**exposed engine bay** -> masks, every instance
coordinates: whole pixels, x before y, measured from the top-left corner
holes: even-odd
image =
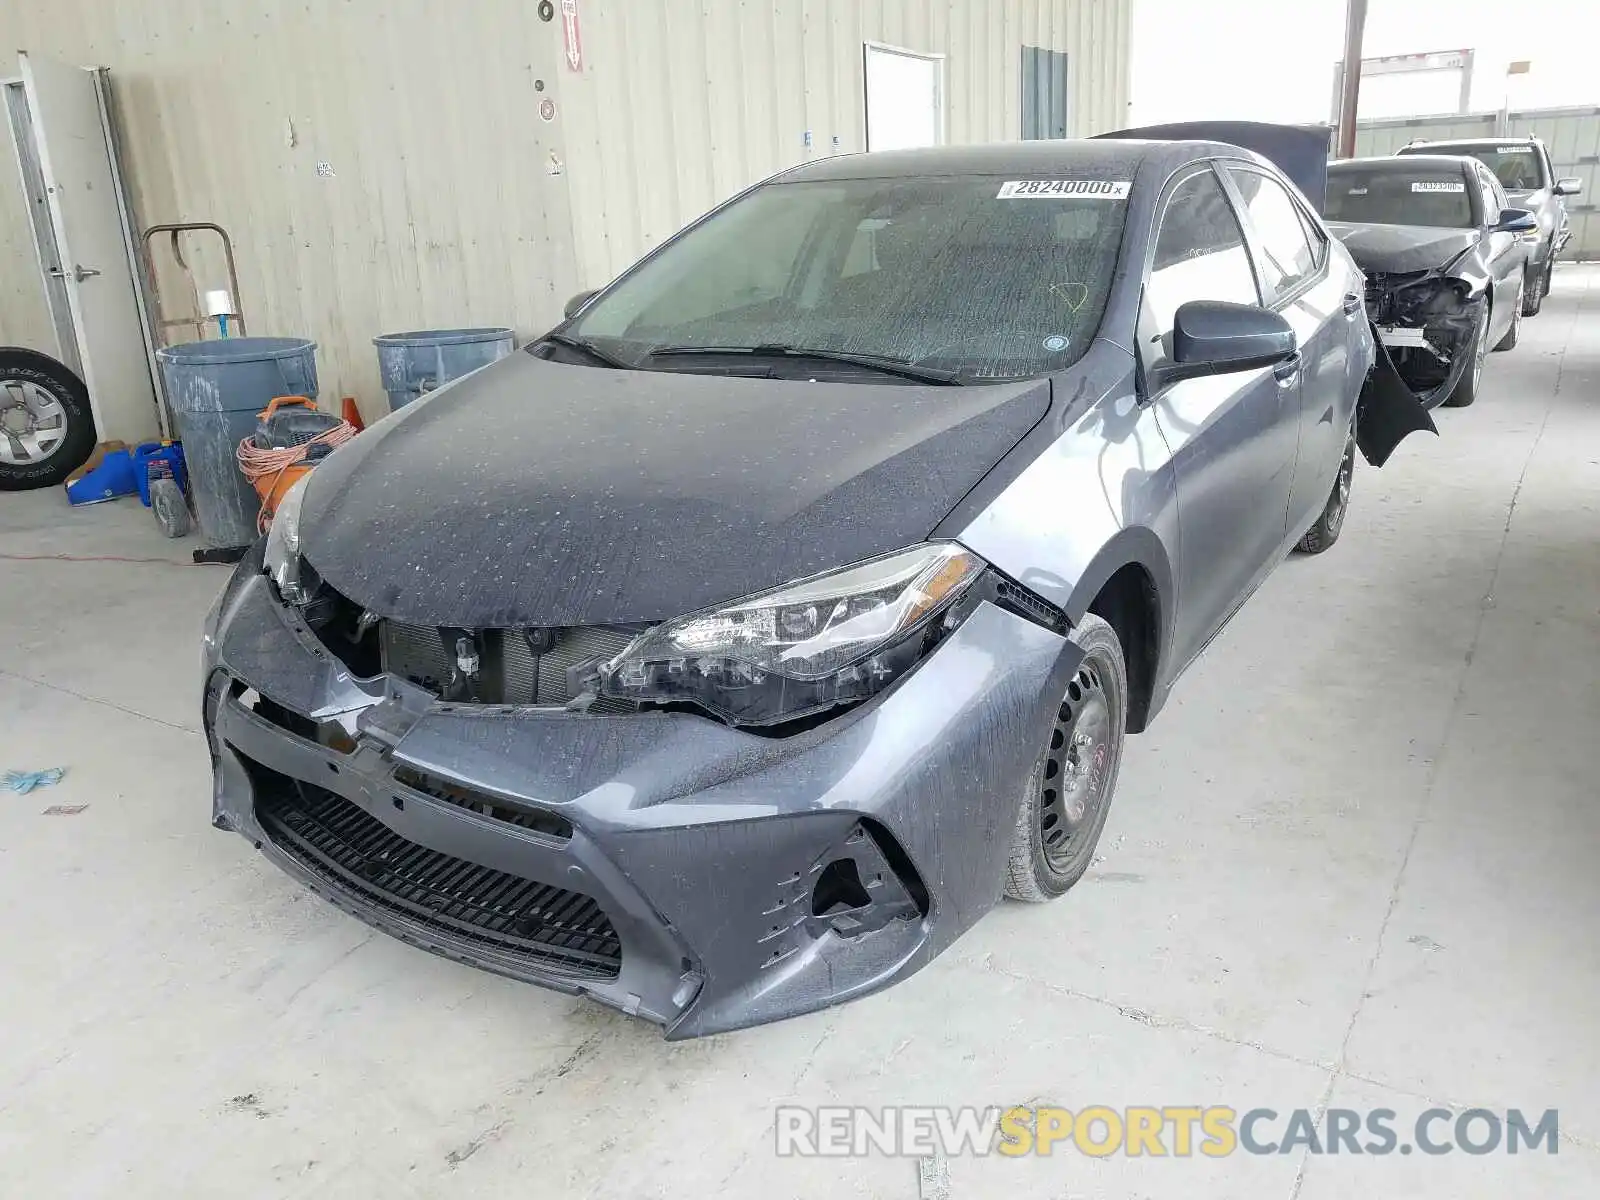
[[[1450,395],[1464,371],[1470,369],[1486,315],[1486,292],[1473,297],[1470,283],[1439,268],[1420,271],[1367,273],[1366,310],[1400,376],[1424,404],[1432,405]]]

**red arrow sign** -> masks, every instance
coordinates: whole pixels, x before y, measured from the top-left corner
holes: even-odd
[[[577,0],[561,0],[561,9],[563,24],[563,35],[566,61],[569,69],[575,72],[581,72],[583,64],[581,37],[577,4]]]

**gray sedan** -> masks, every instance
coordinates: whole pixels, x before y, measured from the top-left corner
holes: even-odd
[[[752,187],[674,237],[521,352],[411,404],[334,453],[291,494],[210,615],[204,646],[204,722],[215,770],[213,817],[334,904],[411,943],[483,968],[602,1001],[689,1038],[814,1010],[884,988],[928,963],[999,900],[1059,898],[1084,876],[1107,817],[1126,735],[1149,727],[1183,671],[1291,549],[1325,552],[1341,534],[1357,447],[1378,464],[1428,417],[1386,364],[1364,314],[1361,274],[1291,181],[1249,150],[1206,142],[1085,141],[909,151],[817,160]]]

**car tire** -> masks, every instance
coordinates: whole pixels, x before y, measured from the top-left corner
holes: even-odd
[[[1512,321],[1505,335],[1494,345],[1493,350],[1497,352],[1511,351],[1518,344],[1520,333],[1520,324],[1523,317],[1523,304],[1526,293],[1526,282],[1521,287],[1512,312]]]
[[[1543,300],[1549,289],[1553,267],[1553,254],[1542,271],[1528,273],[1525,277],[1524,290],[1520,309],[1522,316],[1537,316],[1541,310]]]
[[[88,458],[95,446],[96,436],[87,390],[82,382],[67,366],[42,353],[17,347],[0,347],[0,492],[26,490],[59,484]],[[42,449],[41,432],[56,436]]]
[[[1335,481],[1324,509],[1316,521],[1295,546],[1295,550],[1308,555],[1322,554],[1337,541],[1347,514],[1353,480],[1356,446],[1354,431],[1352,426]]]
[[[1481,387],[1484,360],[1488,350],[1488,336],[1492,323],[1492,311],[1486,305],[1476,339],[1475,360],[1459,379],[1448,398],[1442,402],[1445,407],[1459,408],[1468,407],[1474,403]]]
[[[1126,732],[1128,685],[1123,651],[1114,629],[1101,618],[1088,613],[1068,636],[1085,654],[1070,681],[1051,726],[1048,743],[1030,774],[1018,811],[1004,888],[1006,896],[1024,902],[1044,902],[1061,896],[1082,878],[1092,861],[1112,801]]]

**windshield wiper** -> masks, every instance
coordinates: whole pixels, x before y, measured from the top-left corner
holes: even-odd
[[[601,348],[588,339],[553,331],[543,336],[540,340],[577,351],[604,365],[618,369],[631,370],[637,369],[635,365]]]
[[[649,352],[648,357],[707,355],[735,355],[766,358],[807,358],[853,365],[921,382],[942,385],[959,385],[958,372],[921,366],[902,358],[821,348],[796,347],[779,344],[764,344],[755,346],[726,346],[670,345],[658,347]]]

